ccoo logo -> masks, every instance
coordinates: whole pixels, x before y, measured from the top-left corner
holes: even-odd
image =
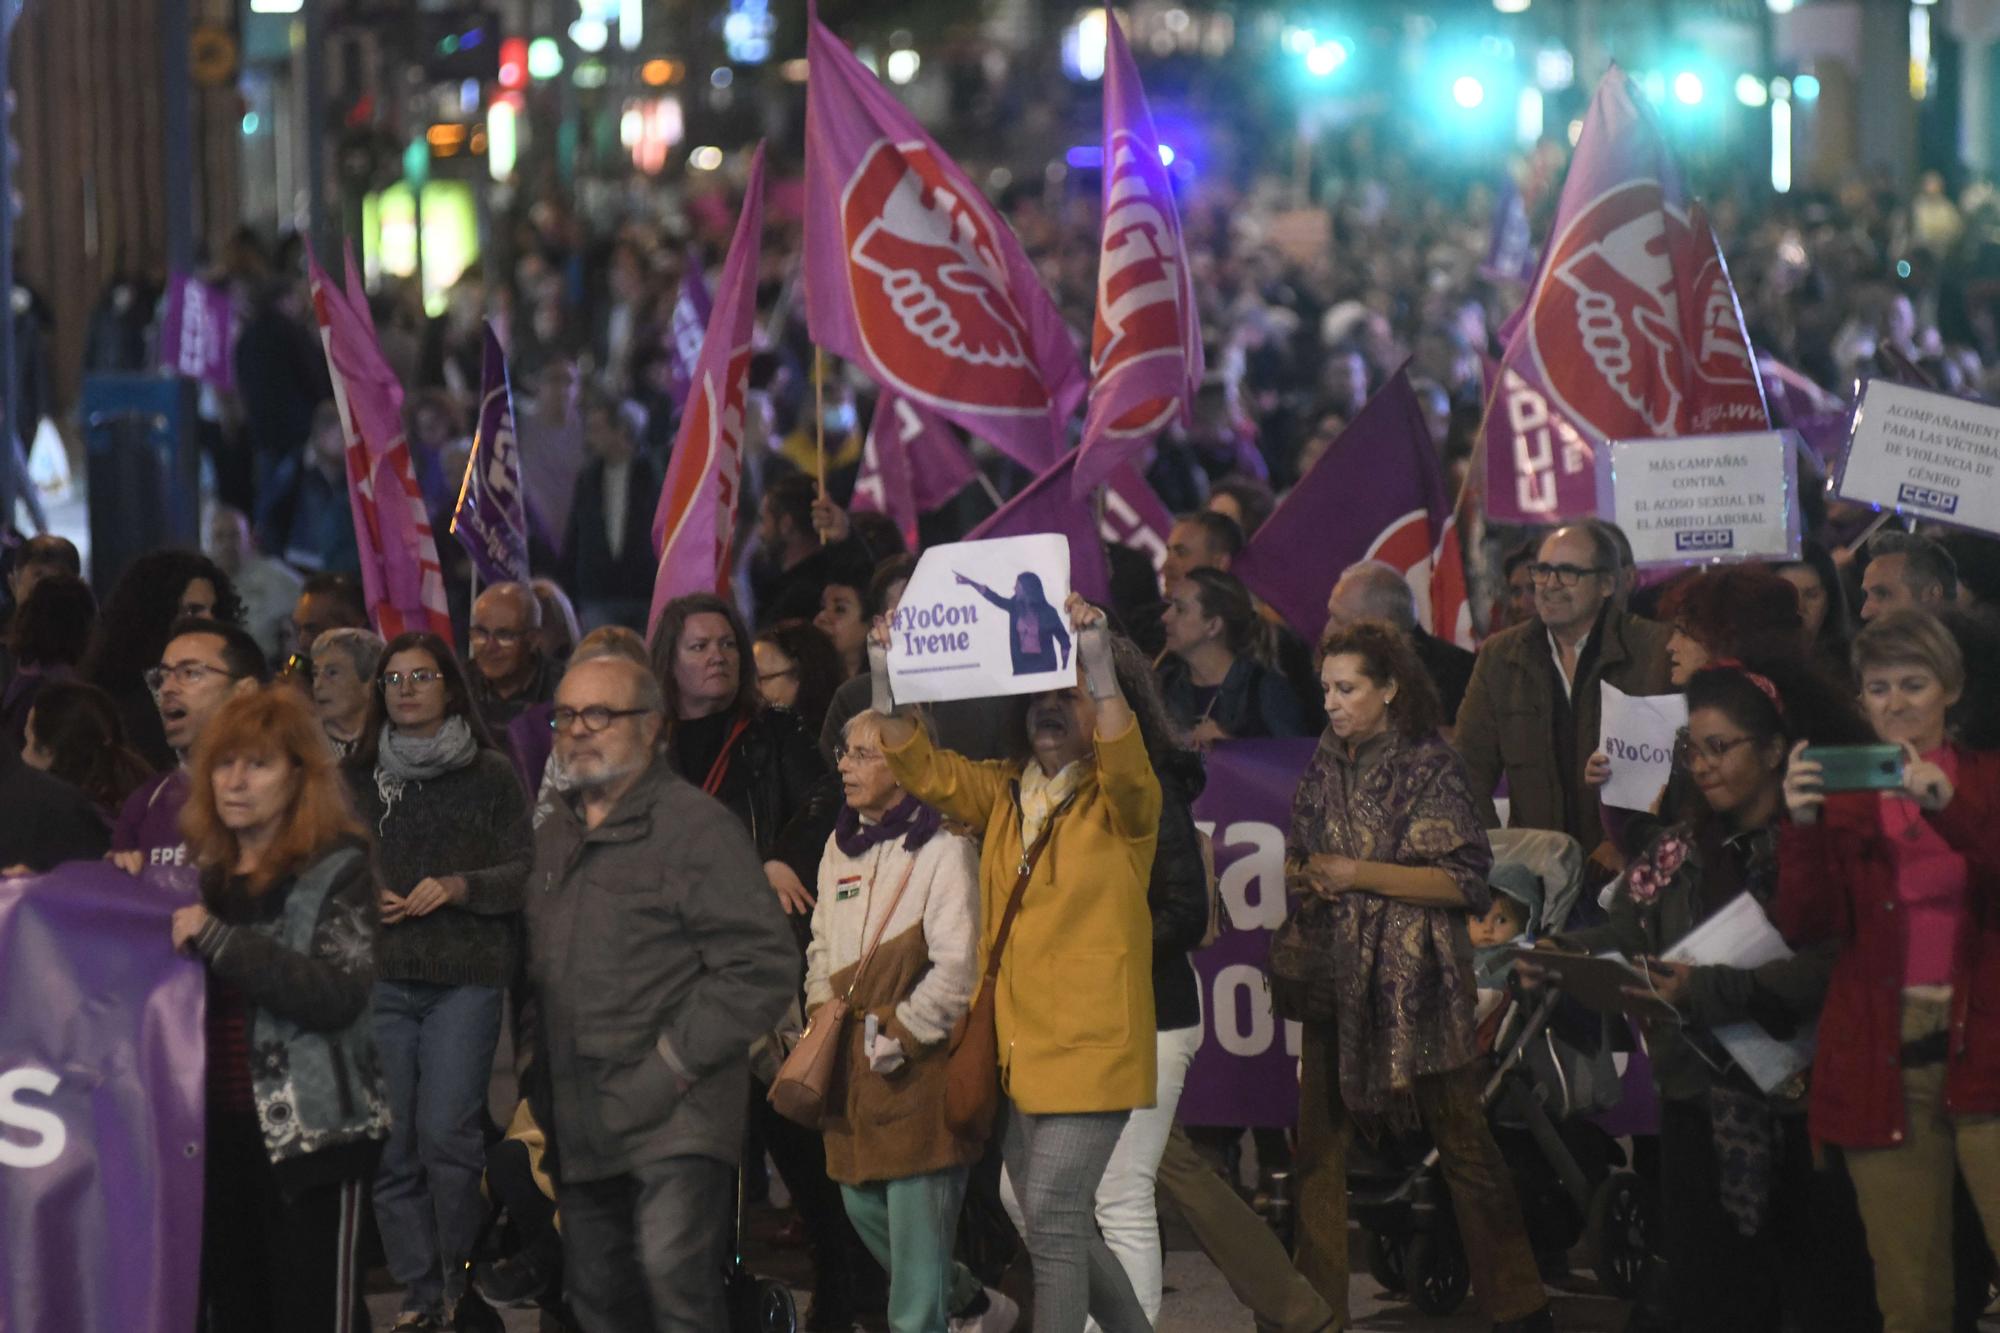
[[[1049,411],[1050,397],[1031,356],[1029,327],[1010,295],[996,221],[982,199],[969,198],[924,144],[878,141],[868,150],[842,194],[841,219],[854,310],[861,338],[877,372],[902,392],[935,406],[1024,415]]]

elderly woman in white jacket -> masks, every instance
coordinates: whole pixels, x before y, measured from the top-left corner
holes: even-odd
[[[980,1145],[954,1136],[944,1119],[945,1043],[972,999],[978,943],[978,854],[974,843],[943,828],[938,814],[898,787],[882,755],[879,714],[864,711],[848,722],[837,761],[846,801],[820,865],[807,964],[806,1003],[814,1012],[836,996],[847,995],[853,1019],[823,1125],[828,1175],[840,1184],[849,1217],[859,1235],[890,1275],[889,1318],[892,1333],[947,1333],[954,1234],[968,1166],[980,1156]],[[856,985],[856,966],[877,936],[880,941]]]

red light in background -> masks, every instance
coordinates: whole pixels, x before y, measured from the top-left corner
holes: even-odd
[[[500,42],[498,58],[498,83],[503,88],[512,90],[525,87],[528,81],[528,41],[521,37],[511,37]]]

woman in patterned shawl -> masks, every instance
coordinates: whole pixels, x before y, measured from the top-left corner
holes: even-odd
[[[1322,674],[1329,724],[1295,798],[1287,853],[1295,911],[1277,946],[1311,954],[1303,968],[1274,956],[1274,994],[1282,1014],[1304,1023],[1299,1150],[1299,1269],[1337,1312],[1346,1309],[1348,1267],[1345,1151],[1351,1121],[1370,1133],[1422,1124],[1436,1143],[1480,1302],[1497,1331],[1549,1329],[1547,1302],[1509,1173],[1484,1119],[1473,1020],[1474,988],[1467,920],[1488,907],[1491,854],[1460,759],[1438,733],[1443,720],[1437,692],[1404,636],[1384,621],[1365,621],[1329,633],[1322,644]],[[1306,984],[1285,984],[1303,971]]]

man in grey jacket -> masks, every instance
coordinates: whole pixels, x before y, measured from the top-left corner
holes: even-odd
[[[552,1096],[567,1287],[575,1313],[589,1331],[711,1333],[727,1327],[722,1282],[749,1089],[747,1050],[778,1018],[795,991],[801,963],[793,937],[745,831],[724,808],[673,773],[664,748],[661,686],[645,668],[622,658],[596,658],[572,667],[556,692],[552,766],[558,792],[536,809],[536,859],[528,890],[529,970],[539,1008],[536,1038]]]

